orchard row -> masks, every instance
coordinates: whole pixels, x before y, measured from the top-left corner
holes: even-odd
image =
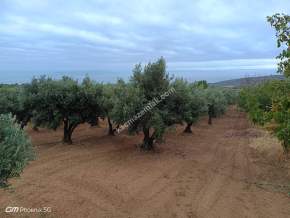
[[[99,119],[106,119],[108,123],[108,133],[114,135],[118,127],[122,125],[139,113],[152,101],[161,97],[161,95],[169,90],[175,90],[157,104],[128,126],[128,132],[133,133],[142,131],[144,135],[144,139],[141,147],[148,150],[153,148],[154,141],[160,139],[163,135],[167,128],[175,124],[179,124],[186,123],[185,132],[191,132],[191,126],[203,115],[208,114],[209,118],[209,122],[211,125],[211,119],[224,113],[228,104],[234,103],[237,93],[231,89],[211,87],[204,81],[190,83],[182,79],[173,79],[166,72],[166,64],[164,59],[162,58],[153,63],[149,63],[143,67],[139,63],[133,70],[133,74],[128,82],[120,80],[113,84],[108,84],[98,83],[87,77],[80,82],[71,78],[67,77],[57,80],[45,77],[35,78],[30,83],[16,86],[2,86],[0,89],[0,114],[11,113],[20,124],[22,128],[30,122],[33,126],[33,128],[44,127],[52,129],[63,127],[63,143],[72,143],[72,136],[73,132],[78,125],[84,123],[89,123],[96,126]]]

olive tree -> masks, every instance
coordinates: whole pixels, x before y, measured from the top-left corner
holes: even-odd
[[[19,95],[20,91],[18,90],[21,89],[17,86],[3,86],[1,87],[0,88],[0,114],[8,113],[12,113],[14,115],[16,114],[20,107]]]
[[[37,92],[37,87],[33,79],[32,82],[28,84],[18,85],[5,85],[7,86],[2,85],[0,88],[0,113],[10,113],[15,117],[21,128],[24,128],[32,118],[34,108],[34,104],[38,104],[34,100],[34,96]]]
[[[102,89],[101,85],[95,83],[88,78],[85,78],[81,84],[74,80],[68,77],[64,77],[60,80],[55,80],[43,77],[35,81],[37,83],[38,89],[37,94],[34,96],[35,106],[33,113],[33,120],[37,125],[55,129],[63,125],[63,142],[70,144],[72,143],[72,133],[79,124],[87,122],[93,122],[96,118],[102,114],[101,102],[102,98]]]
[[[204,92],[206,100],[208,107],[208,112],[209,118],[208,123],[211,124],[212,124],[212,118],[215,118],[225,113],[227,106],[227,100],[224,94],[223,93],[222,89],[213,87],[210,87],[206,89],[205,88]]]
[[[181,79],[176,79],[172,85],[175,91],[169,99],[169,101],[171,104],[170,110],[174,112],[174,117],[176,117],[176,123],[181,121],[186,123],[186,127],[184,130],[185,133],[192,133],[191,126],[197,121],[201,114],[203,114],[206,110],[206,104],[204,96],[201,90],[196,87],[196,83],[192,84],[188,84],[185,80]],[[202,86],[206,83],[200,83]]]
[[[165,98],[163,94],[169,91],[170,87],[170,79],[166,71],[166,64],[164,59],[161,58],[155,62],[145,65],[144,68],[139,64],[135,66],[130,82],[128,84],[122,83],[119,84],[119,88],[121,89],[116,97],[119,99],[115,101],[116,106],[114,110],[114,119],[118,124],[123,125],[122,121],[126,121],[131,120],[129,127],[129,131],[137,132],[142,131],[144,136],[141,146],[142,149],[149,150],[153,149],[154,142],[159,139],[161,139],[167,127],[171,125],[175,122],[175,118],[171,116],[171,112],[166,101],[171,97]]]
[[[0,186],[6,186],[8,178],[19,176],[23,169],[28,163],[28,162],[34,158],[34,152],[31,144],[29,139],[25,133],[20,127],[12,116],[11,114],[1,114],[0,117]]]
[[[115,132],[117,127],[118,126],[114,127],[114,120],[112,119],[112,115],[114,108],[116,104],[115,99],[116,101],[116,96],[120,90],[117,90],[116,86],[118,86],[115,84],[105,84],[103,87],[103,97],[102,106],[104,114],[103,115],[104,119],[105,117],[107,118],[108,126],[108,135],[115,135]],[[118,84],[120,81],[117,83]]]
[[[14,116],[16,116],[18,122],[21,123],[24,119],[25,118],[21,116],[25,114],[25,113],[22,102],[23,104],[24,100],[20,98],[23,97],[21,87],[18,85],[14,85],[12,86],[2,86],[0,89],[0,114],[10,113]]]

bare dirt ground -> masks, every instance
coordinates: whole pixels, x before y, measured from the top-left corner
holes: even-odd
[[[213,126],[207,126],[206,117],[193,127],[193,134],[183,134],[181,126],[167,133],[165,142],[158,145],[155,152],[140,152],[135,145],[141,141],[143,135],[129,136],[125,134],[113,137],[106,136],[105,123],[99,128],[92,128],[86,125],[80,126],[74,134],[74,145],[62,145],[60,142],[62,130],[56,132],[44,130],[38,132],[28,131],[37,150],[37,159],[28,166],[20,178],[10,180],[12,186],[8,189],[0,191],[0,217],[74,217],[78,218],[89,217],[111,217],[118,218],[129,217],[133,218],[146,217],[227,217],[231,218],[236,217],[290,217],[290,161],[284,160],[278,143],[271,141],[269,136],[263,131],[252,127],[244,114],[233,107],[222,117],[214,120]],[[52,207],[52,213],[24,213],[4,214],[6,206],[15,206],[31,208]],[[263,149],[263,143],[268,145]]]

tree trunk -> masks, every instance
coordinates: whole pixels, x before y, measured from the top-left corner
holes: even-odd
[[[99,119],[97,116],[96,119],[89,122],[92,127],[97,126],[99,126]]]
[[[23,122],[21,122],[20,127],[22,130],[24,129],[25,125],[25,123]]]
[[[289,150],[286,140],[283,140],[282,144],[283,144],[284,155],[285,153],[288,157]]]
[[[113,128],[113,123],[112,125],[111,121],[109,117],[107,118],[109,127],[108,134],[109,135],[114,135],[114,131],[115,132]]]
[[[69,122],[66,118],[64,121],[64,128],[63,143],[68,144],[72,144],[72,134],[75,128],[77,127],[78,123],[70,124],[69,123]]]
[[[31,118],[31,116],[28,116],[24,118],[20,123],[20,128],[23,129],[24,129],[24,128],[30,120]]]
[[[149,128],[143,128],[144,137],[143,139],[143,143],[141,147],[143,149],[149,151],[149,150],[153,150],[154,146],[153,148],[154,136],[153,137],[154,133],[150,138],[150,132]]]
[[[211,125],[212,125],[212,119],[214,116],[214,105],[210,104],[208,106],[208,117],[209,115],[208,124]]]
[[[185,129],[184,128],[184,133],[192,133],[191,127],[192,125],[192,121],[191,123],[187,123],[187,125]]]
[[[72,144],[72,140],[71,137],[72,133],[67,129],[64,128],[64,132],[63,143],[68,144]]]
[[[213,116],[209,115],[208,124],[211,125],[212,125],[212,117]]]

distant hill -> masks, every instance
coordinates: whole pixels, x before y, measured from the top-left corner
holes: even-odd
[[[271,75],[269,76],[249,77],[248,77],[237,79],[227,80],[214,83],[211,83],[211,85],[215,86],[232,87],[237,87],[249,85],[253,85],[261,83],[265,81],[272,80],[283,80],[286,78],[282,75]]]

